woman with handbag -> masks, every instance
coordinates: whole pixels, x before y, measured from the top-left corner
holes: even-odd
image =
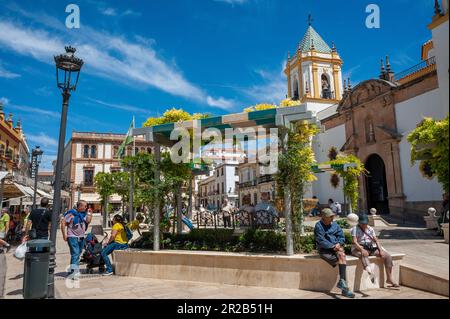
[[[361,259],[364,269],[368,272],[372,282],[375,283],[375,275],[373,270],[370,266],[369,256],[374,256],[382,258],[386,269],[387,283],[390,287],[399,287],[398,283],[395,283],[392,277],[392,273],[393,263],[391,255],[382,247],[377,237],[376,237],[374,229],[368,225],[369,221],[368,216],[364,214],[359,217],[359,224],[353,227],[350,234],[353,236],[352,255]]]

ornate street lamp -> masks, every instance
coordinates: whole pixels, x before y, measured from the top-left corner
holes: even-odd
[[[69,99],[71,95],[71,91],[75,91],[78,82],[80,71],[84,63],[82,59],[75,57],[76,49],[68,45],[65,49],[65,53],[54,57],[56,68],[57,86],[61,89],[63,100],[61,118],[58,150],[56,166],[54,189],[53,208],[50,239],[52,243],[50,254],[49,281],[47,298],[54,298],[54,272],[56,264],[55,261],[57,227],[59,224],[59,218],[61,211],[61,183],[63,159],[67,117]]]
[[[33,203],[32,210],[36,209],[36,205],[37,185],[38,176],[39,164],[40,164],[43,153],[43,152],[40,148],[40,146],[36,146],[32,151],[31,166],[32,170],[31,172],[34,179],[34,186]]]

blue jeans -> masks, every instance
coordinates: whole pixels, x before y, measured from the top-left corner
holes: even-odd
[[[114,242],[113,242],[109,244],[102,250],[101,255],[105,263],[106,268],[106,272],[113,272],[112,265],[108,256],[110,254],[115,250],[123,250],[128,249],[128,244],[121,244]]]
[[[80,257],[84,248],[84,238],[70,237],[68,237],[67,241],[68,241],[71,257],[71,272],[72,272],[79,269],[79,263]]]

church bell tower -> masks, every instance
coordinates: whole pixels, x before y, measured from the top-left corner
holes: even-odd
[[[324,108],[328,106],[339,102],[342,98],[343,89],[341,68],[343,63],[334,44],[330,47],[317,32],[312,26],[312,19],[309,15],[308,23],[309,25],[303,38],[298,45],[296,52],[292,56],[288,54],[287,64],[284,72],[287,78],[288,94],[288,98],[295,100],[300,100],[301,103],[310,102],[317,104],[324,104]]]

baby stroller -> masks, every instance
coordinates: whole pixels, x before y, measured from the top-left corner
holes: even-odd
[[[102,241],[99,242],[96,236],[90,233],[86,236],[85,243],[84,252],[81,258],[81,262],[86,262],[87,272],[92,274],[95,268],[99,267],[99,272],[102,273],[105,271],[105,266],[104,261],[101,255],[102,249],[102,244],[104,239],[107,238],[106,235]]]

